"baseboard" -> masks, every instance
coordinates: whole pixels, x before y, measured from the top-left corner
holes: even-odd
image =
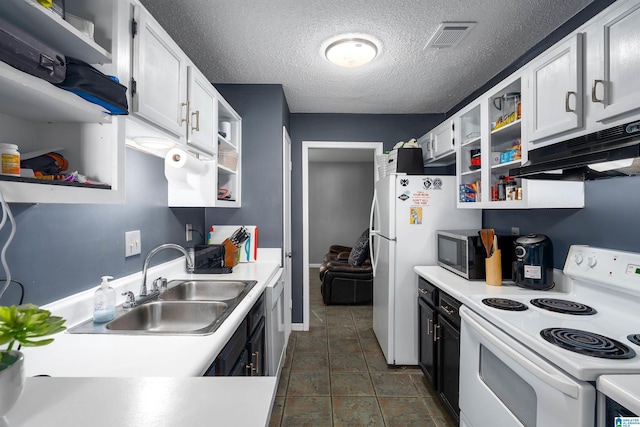
[[[318,268],[321,266],[321,262],[320,264],[314,264],[316,263],[312,264],[310,262],[309,267],[312,268]]]
[[[291,326],[291,330],[294,331],[305,331],[303,323],[292,323]]]

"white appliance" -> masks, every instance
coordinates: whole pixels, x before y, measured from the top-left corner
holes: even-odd
[[[417,279],[413,271],[415,265],[436,265],[436,229],[465,229],[481,227],[481,212],[477,210],[464,210],[456,208],[457,189],[455,176],[407,175],[392,174],[376,182],[370,218],[370,253],[374,274],[373,299],[373,329],[388,364],[399,365],[418,365],[418,313],[416,301]]]
[[[570,248],[561,277],[567,286],[557,291],[536,291],[521,289],[492,299],[482,295],[474,296],[461,308],[460,397],[461,418],[467,427],[511,426],[544,427],[566,426],[594,427],[596,422],[596,379],[605,374],[640,374],[640,321],[637,314],[640,306],[640,254],[575,245]]]
[[[267,308],[266,317],[267,353],[266,357],[267,369],[266,371],[268,376],[278,376],[281,367],[284,361],[286,344],[285,341],[285,318],[284,295],[284,278],[282,272],[281,268],[277,280],[273,280],[266,286],[265,293]]]

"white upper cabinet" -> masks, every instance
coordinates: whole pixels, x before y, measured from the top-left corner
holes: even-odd
[[[456,144],[456,169],[459,188],[458,208],[479,209],[579,208],[584,207],[584,182],[534,180],[510,177],[509,170],[517,167],[526,162],[528,153],[526,149],[527,109],[522,109],[522,103],[526,103],[531,91],[522,85],[522,74],[516,73],[461,110],[457,115],[455,121],[455,139],[461,143]]]
[[[135,22],[134,27],[133,78],[136,84],[132,90],[132,112],[179,137],[185,134],[185,124],[188,119],[187,88],[187,57],[183,52],[151,15],[144,7],[135,7]]]
[[[637,0],[624,2],[599,16],[587,29],[587,76],[590,93],[588,98],[590,105],[589,115],[599,122],[607,122],[639,113],[640,107],[640,46],[640,4]]]
[[[215,89],[200,71],[194,66],[190,65],[187,70],[188,78],[188,105],[189,117],[187,133],[187,144],[207,154],[212,155],[216,154],[217,130],[214,118],[218,116],[217,111],[218,103]]]
[[[433,155],[433,159],[437,160],[454,152],[454,144],[453,121],[447,120],[435,128],[431,133],[431,148]]]
[[[418,139],[418,143],[422,149],[423,153],[423,161],[425,166],[437,166],[455,163],[454,152],[454,134],[453,130],[454,124],[454,119],[448,119]]]
[[[582,34],[577,34],[565,42],[538,57],[530,64],[528,76],[531,91],[529,111],[531,115],[529,122],[529,141],[533,142],[554,135],[581,128],[583,123],[582,38]]]

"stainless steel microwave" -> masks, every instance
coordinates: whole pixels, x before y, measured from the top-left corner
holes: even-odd
[[[487,255],[479,234],[479,230],[437,230],[437,261],[439,265],[469,280],[485,280],[485,260]],[[502,276],[504,280],[513,280],[513,243],[517,236],[503,235],[498,235],[498,245],[502,251]]]

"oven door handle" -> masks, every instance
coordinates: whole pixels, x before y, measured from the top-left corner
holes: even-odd
[[[514,349],[515,347],[528,352],[524,347],[514,342],[507,345],[496,337],[475,319],[476,315],[464,306],[459,310],[464,323],[471,327],[485,339],[503,352],[509,357],[525,369],[545,383],[575,400],[579,397],[579,387],[574,383],[560,376],[548,372]]]

